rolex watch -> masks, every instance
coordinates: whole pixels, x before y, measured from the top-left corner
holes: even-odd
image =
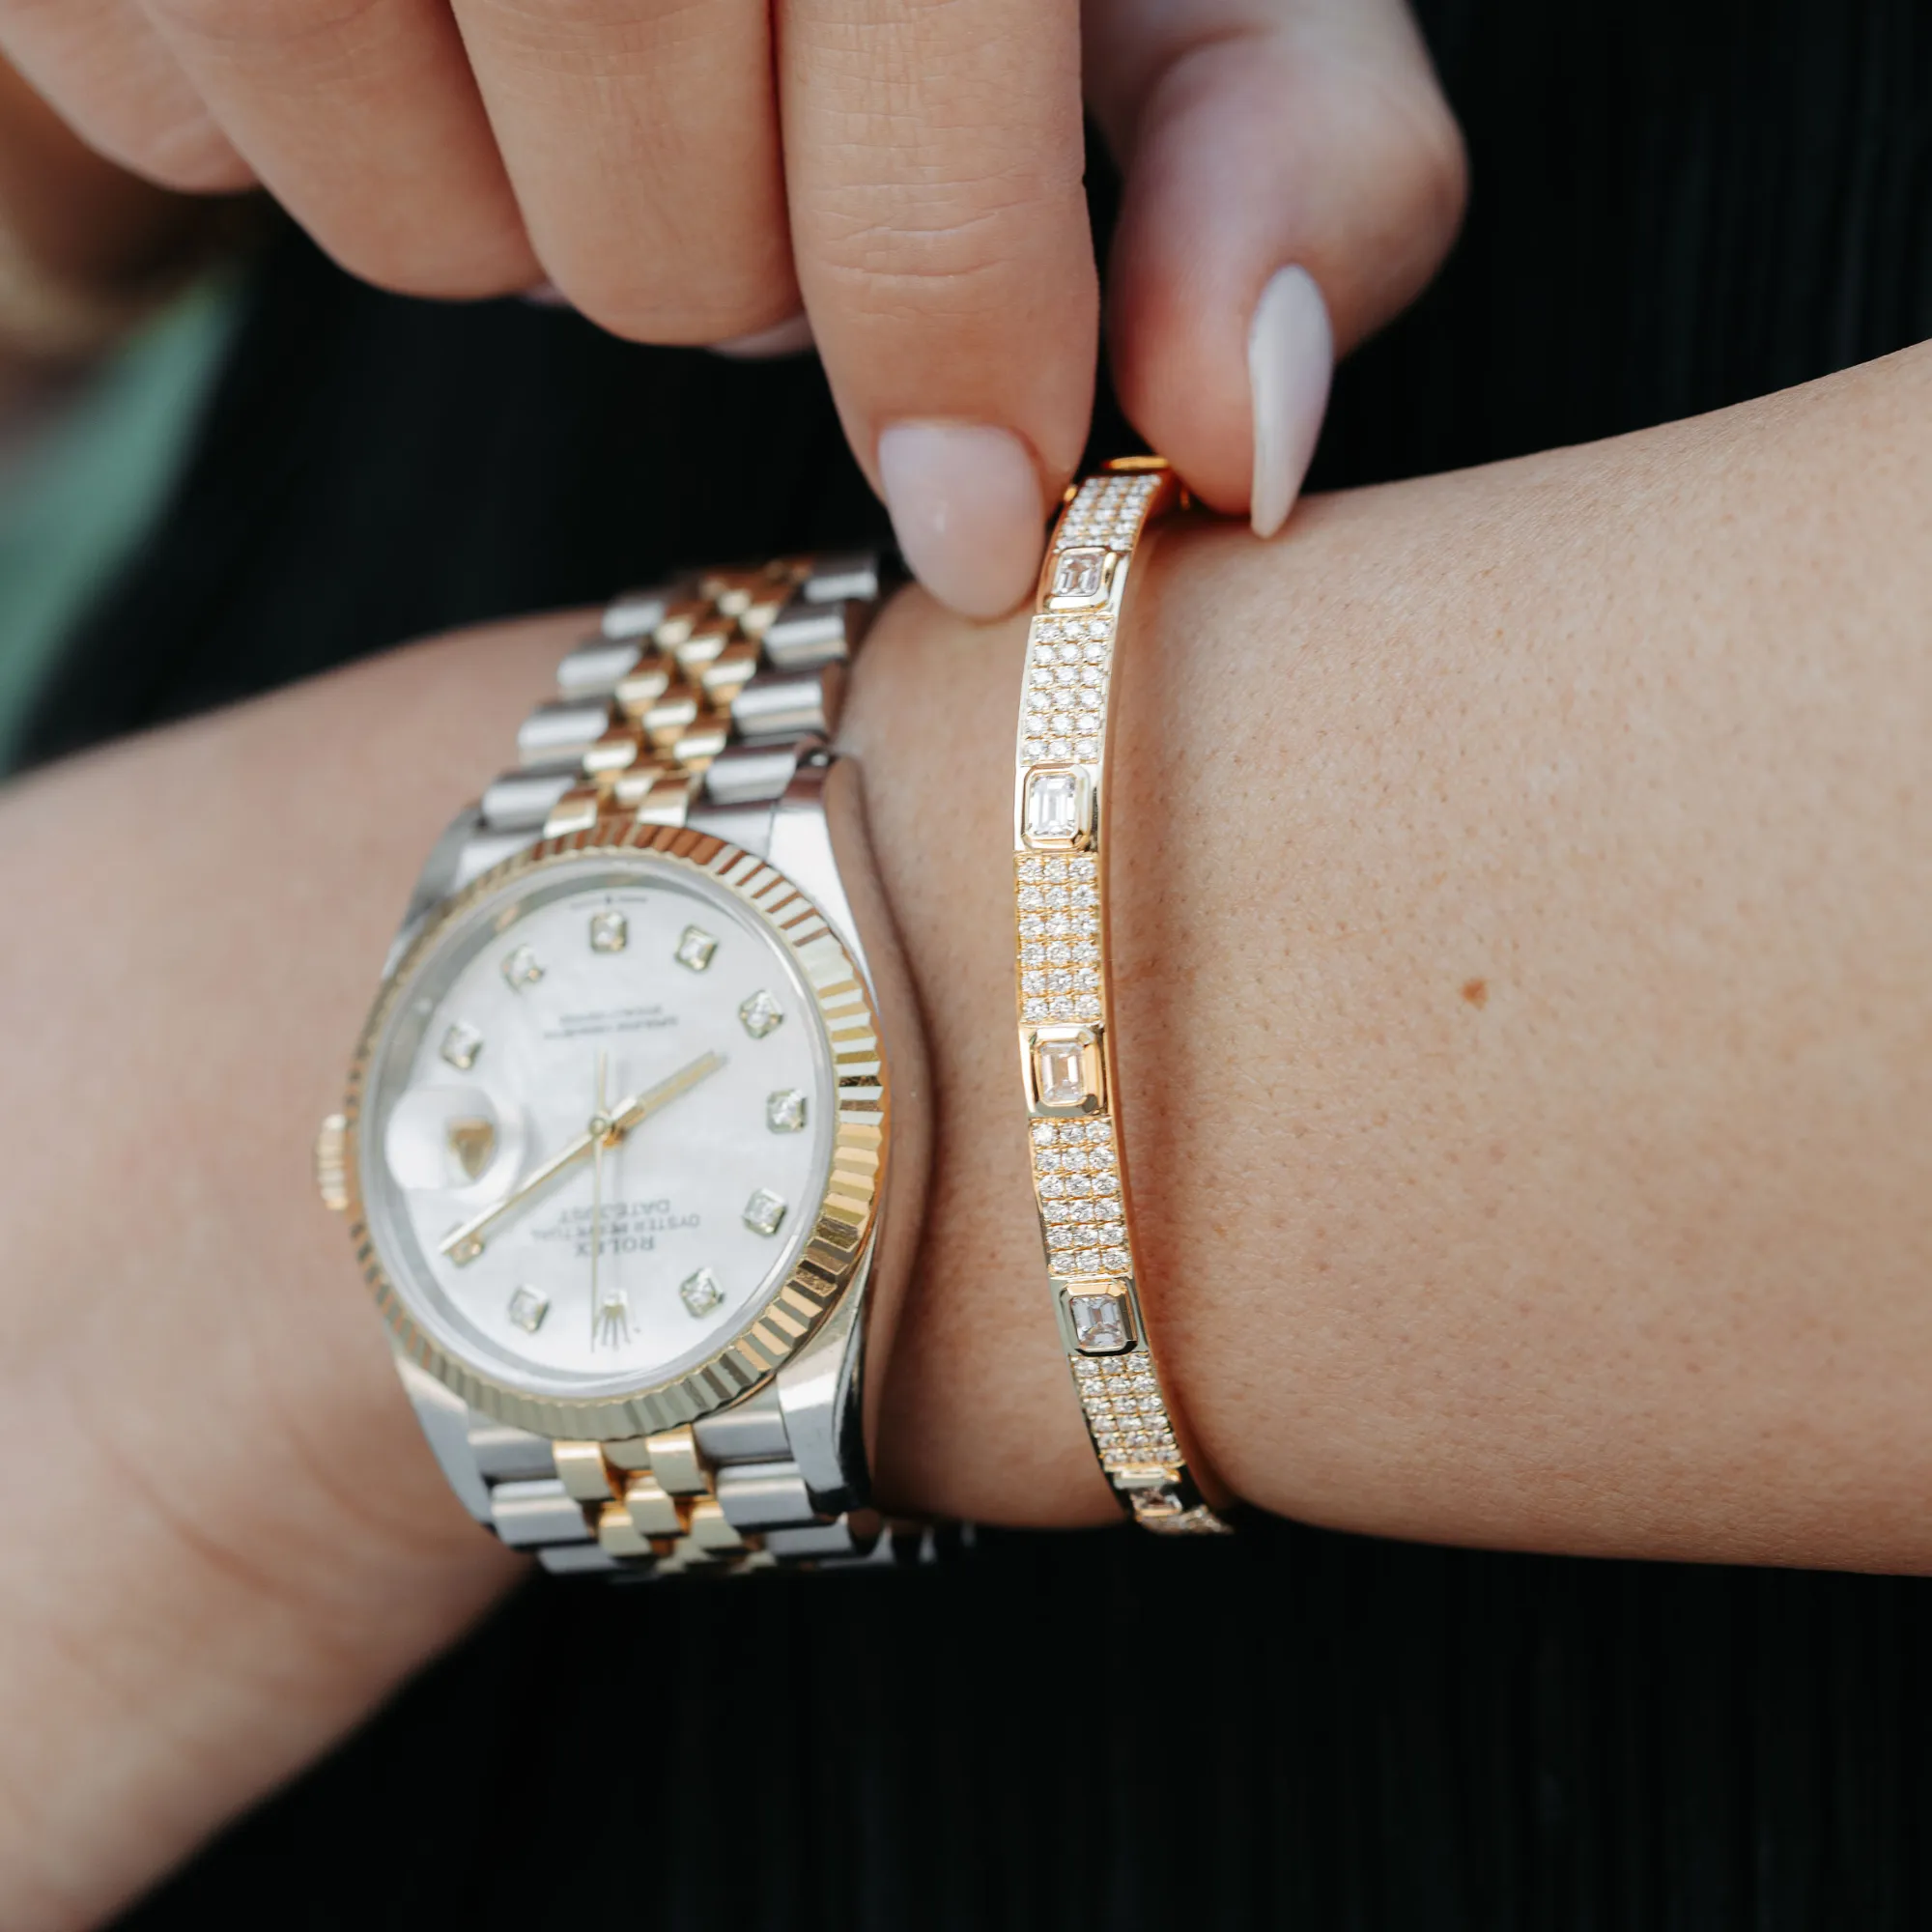
[[[344,1109],[325,1122],[316,1151],[323,1199],[347,1216],[355,1253],[387,1323],[403,1384],[448,1481],[478,1520],[554,1571],[663,1572],[884,1559],[895,1546],[868,1504],[869,1417],[920,1225],[926,1160],[922,1039],[865,836],[856,767],[829,748],[845,666],[882,594],[880,559],[858,554],[712,573],[618,599],[519,732],[519,762],[458,817],[431,854],[398,933],[352,1065]]]

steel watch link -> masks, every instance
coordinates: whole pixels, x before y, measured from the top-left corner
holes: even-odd
[[[845,668],[882,596],[880,558],[854,554],[708,573],[617,599],[519,732],[519,761],[453,822],[429,858],[391,950],[338,1114],[324,1122],[316,1161],[323,1199],[347,1216],[356,1255],[387,1321],[401,1379],[450,1486],[479,1521],[554,1571],[643,1575],[905,1558],[921,1536],[884,1534],[868,1500],[869,1419],[920,1225],[927,1159],[923,1042],[865,836],[856,767],[830,748]]]

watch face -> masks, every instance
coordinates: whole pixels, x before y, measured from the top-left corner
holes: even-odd
[[[412,966],[372,1050],[357,1142],[360,1192],[379,1261],[412,1319],[444,1351],[497,1383],[542,1397],[602,1397],[659,1384],[712,1356],[778,1293],[814,1227],[831,1162],[839,1098],[824,1022],[791,946],[732,891],[697,869],[650,853],[598,851],[523,868],[459,913]]]

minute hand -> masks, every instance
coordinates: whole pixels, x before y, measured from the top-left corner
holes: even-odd
[[[600,1139],[608,1144],[622,1138],[647,1118],[725,1065],[724,1056],[714,1051],[702,1055],[654,1086],[619,1103],[608,1119],[594,1121],[584,1132],[568,1143],[499,1203],[451,1231],[439,1244],[439,1253],[452,1259],[504,1216],[516,1210],[587,1154]]]
[[[715,1050],[702,1055],[651,1088],[617,1105],[610,1116],[609,1130],[613,1137],[621,1137],[664,1106],[725,1065],[725,1057]]]

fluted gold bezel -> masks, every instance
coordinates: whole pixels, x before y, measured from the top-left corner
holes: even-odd
[[[866,980],[836,929],[803,893],[765,861],[715,837],[685,828],[641,825],[627,815],[544,840],[499,863],[455,895],[413,940],[379,996],[355,1051],[343,1112],[342,1172],[351,1236],[357,1260],[401,1350],[471,1406],[498,1420],[553,1438],[618,1440],[668,1430],[734,1402],[765,1381],[813,1335],[851,1286],[869,1245],[886,1183],[891,1097],[880,1025]],[[702,1361],[671,1378],[620,1395],[575,1398],[536,1395],[492,1377],[451,1351],[418,1323],[376,1250],[361,1192],[358,1127],[366,1083],[390,1019],[442,938],[476,903],[550,867],[601,852],[647,854],[730,892],[790,954],[817,1008],[838,1089],[830,1169],[810,1236],[784,1282]]]

